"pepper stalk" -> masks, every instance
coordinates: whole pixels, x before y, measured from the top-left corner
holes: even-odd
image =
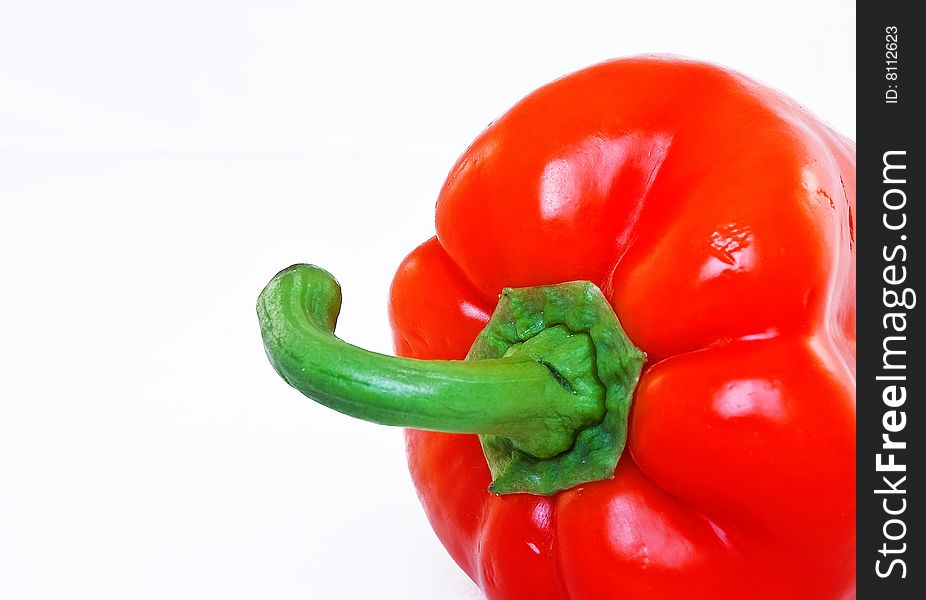
[[[626,425],[630,402],[646,356],[629,341],[611,307],[595,285],[586,281],[504,290],[495,311],[464,360],[418,360],[373,353],[342,341],[333,334],[341,303],[340,286],[328,272],[312,265],[294,265],[276,275],[260,294],[257,307],[263,340],[270,362],[285,381],[311,399],[347,415],[380,424],[447,432],[479,434],[493,479],[489,490],[496,494],[523,493],[549,495],[584,482],[611,478],[626,440]]]

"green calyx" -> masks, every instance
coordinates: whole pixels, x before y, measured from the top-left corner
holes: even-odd
[[[552,456],[532,455],[504,436],[482,435],[482,446],[494,479],[489,489],[498,494],[524,492],[548,495],[586,482],[611,478],[625,445],[630,404],[646,355],[633,345],[623,330],[613,310],[597,287],[586,280],[555,285],[504,290],[494,313],[470,350],[467,359],[485,360],[520,352],[531,352],[532,359],[553,365],[577,397],[596,397],[601,406],[596,418],[573,430],[573,443],[564,451]],[[527,348],[553,331],[568,332],[569,337],[582,339],[585,344],[569,353],[570,361],[555,360],[555,354],[533,353]]]
[[[629,405],[646,356],[629,341],[609,304],[594,284],[582,281],[548,286],[504,290],[494,314],[463,361],[416,360],[373,353],[341,341],[333,334],[341,300],[339,284],[325,270],[309,265],[294,265],[275,276],[260,295],[257,308],[266,352],[277,372],[292,386],[319,403],[349,415],[376,423],[438,431],[479,434],[493,480],[489,490],[498,494],[516,493],[551,494],[590,481],[611,478],[625,443]]]

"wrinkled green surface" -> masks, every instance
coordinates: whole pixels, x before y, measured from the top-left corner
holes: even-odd
[[[627,420],[632,397],[646,356],[627,337],[609,304],[593,283],[581,281],[557,285],[505,290],[487,326],[477,338],[468,355],[468,360],[486,360],[521,352],[535,340],[551,331],[562,330],[589,340],[591,348],[589,357],[593,364],[581,366],[576,363],[560,364],[554,354],[535,353],[533,359],[551,364],[576,391],[597,386],[603,394],[603,416],[577,431],[571,448],[554,456],[542,457],[528,453],[510,438],[494,435],[481,435],[482,444],[493,478],[490,490],[499,494],[521,492],[549,495],[585,482],[611,478],[626,441]]]

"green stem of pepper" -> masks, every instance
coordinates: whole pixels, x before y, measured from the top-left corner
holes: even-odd
[[[586,282],[505,291],[496,313],[476,342],[467,360],[441,361],[407,359],[374,353],[344,342],[333,334],[341,302],[340,286],[328,272],[310,265],[295,265],[279,273],[262,291],[257,306],[264,344],[271,362],[283,379],[311,399],[340,412],[374,423],[437,431],[480,434],[494,480],[492,491],[498,493],[525,492],[548,494],[587,480],[610,477],[625,440],[627,407],[644,356],[630,344],[597,288]],[[612,358],[615,337],[625,340],[618,349],[631,369],[618,369],[621,398],[614,398],[614,377],[601,378],[601,350]],[[613,460],[595,461],[602,447],[618,448]],[[587,472],[590,460],[597,468],[592,476]],[[615,408],[622,425],[614,427]],[[615,371],[613,364],[606,366],[607,375]]]

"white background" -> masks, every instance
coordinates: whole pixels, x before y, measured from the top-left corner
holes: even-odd
[[[260,288],[277,270],[295,262],[314,262],[331,270],[345,286],[340,336],[374,350],[391,350],[384,303],[391,275],[404,254],[433,233],[433,204],[446,172],[476,134],[520,97],[555,77],[607,58],[645,52],[677,53],[730,65],[789,93],[851,138],[855,133],[855,18],[853,2],[839,1],[695,2],[356,3],[320,6],[308,1],[162,0],[158,2],[0,0],[0,599],[468,599],[481,597],[431,534],[406,472],[401,432],[353,421],[317,406],[280,382],[263,355],[253,305]]]

